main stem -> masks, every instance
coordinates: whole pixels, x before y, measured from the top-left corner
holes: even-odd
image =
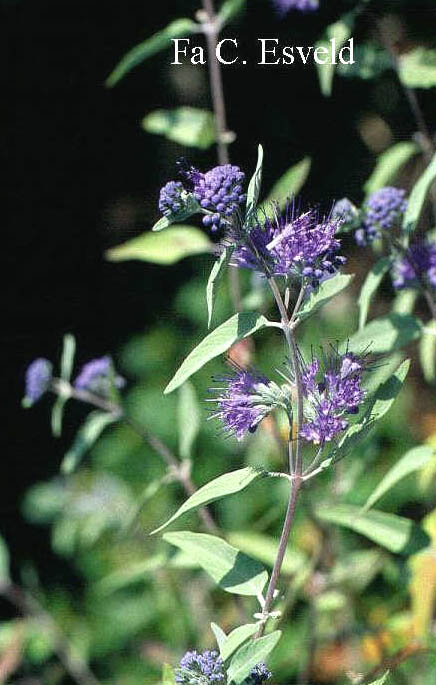
[[[290,495],[277,553],[269,583],[263,609],[264,618],[255,637],[261,637],[264,633],[267,617],[271,609],[274,600],[274,596],[293,524],[298,496],[303,482],[302,477],[302,464],[300,431],[303,419],[303,391],[298,349],[290,323],[289,316],[278,287],[274,279],[270,277],[269,283],[281,315],[284,334],[289,348],[289,352],[294,374],[297,396],[297,415],[295,461],[295,468],[290,457],[290,470],[293,477]],[[292,444],[293,436],[293,427],[291,422],[289,440]],[[292,455],[292,449],[289,454]]]

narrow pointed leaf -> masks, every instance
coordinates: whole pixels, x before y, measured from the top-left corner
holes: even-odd
[[[305,183],[309,174],[311,166],[311,157],[306,157],[290,168],[278,181],[273,187],[270,193],[261,208],[268,213],[269,205],[273,203],[277,203],[283,209],[288,198],[294,197],[301,189]]]
[[[419,147],[415,142],[404,141],[395,144],[390,147],[378,157],[376,165],[371,175],[366,182],[364,186],[364,192],[368,195],[392,182],[395,178],[403,165],[415,154],[419,153]]]
[[[431,88],[436,86],[436,50],[433,48],[428,48],[421,46],[407,52],[400,56],[399,61],[399,76],[402,83],[409,88]]]
[[[247,530],[242,530],[228,533],[227,538],[231,544],[250,556],[256,558],[267,566],[273,568],[279,545],[279,540],[267,535]],[[281,569],[281,573],[288,576],[293,575],[302,569],[305,563],[306,559],[304,554],[292,546],[287,547]]]
[[[368,511],[376,502],[402,479],[426,466],[431,460],[435,450],[429,446],[419,446],[408,451],[387,473],[370,496],[361,511]]]
[[[117,421],[119,416],[106,412],[94,411],[87,416],[85,421],[79,430],[71,447],[65,455],[60,469],[63,474],[70,474],[77,468],[82,458],[97,440],[107,426]]]
[[[383,676],[375,681],[373,681],[367,685],[388,685],[388,678],[390,674],[390,671],[387,671]]]
[[[383,257],[374,264],[368,273],[362,288],[358,299],[359,311],[359,329],[363,328],[366,322],[372,298],[380,285],[385,275],[390,269],[392,262],[391,257]]]
[[[225,661],[230,658],[235,651],[250,637],[256,632],[259,626],[258,624],[245,624],[233,630],[226,638],[220,649],[220,656]]]
[[[212,145],[216,139],[216,135],[215,118],[213,113],[207,110],[191,107],[181,107],[168,110],[161,109],[153,111],[146,115],[142,121],[142,128],[148,133],[160,135],[183,146],[194,147],[201,149],[206,149]]]
[[[60,372],[60,378],[67,383],[69,383],[71,379],[73,369],[76,345],[74,336],[70,334],[66,334],[63,339],[63,348],[61,357]],[[54,403],[51,415],[51,422],[52,432],[55,437],[59,437],[62,432],[62,424],[65,405],[68,400],[68,396],[59,395]]]
[[[10,578],[9,569],[10,563],[9,552],[6,544],[3,538],[0,536],[0,588],[5,586],[10,582]]]
[[[246,0],[225,0],[222,4],[217,13],[217,17],[222,27],[226,25],[229,21],[239,14],[246,5]]]
[[[177,417],[178,421],[179,449],[180,456],[184,459],[189,459],[192,455],[192,449],[200,429],[201,421],[201,414],[197,396],[193,386],[189,381],[181,386],[179,392]]]
[[[336,53],[333,60],[326,64],[317,64],[318,75],[321,91],[324,96],[329,97],[332,92],[333,81],[335,70],[335,63],[337,63],[339,51],[350,37],[353,29],[356,15],[356,10],[343,15],[339,20],[327,27],[325,34],[321,40],[317,42],[316,47],[324,47],[331,51],[331,40],[334,39],[336,48]]]
[[[419,353],[421,365],[425,380],[429,383],[436,383],[436,322],[430,322],[425,328],[419,344]]]
[[[236,342],[252,334],[266,325],[267,319],[259,313],[249,312],[245,312],[236,314],[218,327],[202,340],[196,348],[194,348],[179,368],[173,378],[167,386],[164,393],[167,394],[178,388],[182,384],[197,371],[204,366],[207,362],[225,352]]]
[[[418,223],[429,190],[436,177],[436,153],[432,160],[414,186],[410,195],[407,208],[403,218],[403,222],[402,227],[404,232],[409,234],[414,231]]]
[[[172,39],[181,38],[185,38],[194,33],[197,29],[197,24],[189,18],[181,18],[172,22],[165,28],[131,49],[121,60],[107,79],[105,83],[106,87],[112,87],[118,83],[127,73],[147,59],[162,50],[170,47]]]
[[[322,505],[316,508],[316,516],[324,521],[348,528],[364,536],[392,552],[403,555],[411,555],[430,544],[430,538],[426,532],[411,520],[403,517],[373,509],[364,513],[358,506],[345,505],[330,506]]]
[[[247,198],[246,211],[247,219],[251,218],[252,215],[256,208],[259,198],[262,180],[263,153],[263,149],[262,145],[258,145],[258,156],[256,170],[250,181],[247,193]]]
[[[150,231],[108,250],[105,255],[108,260],[115,262],[130,260],[137,260],[164,265],[171,265],[187,257],[212,251],[212,244],[208,237],[199,229],[195,227],[174,225],[167,230],[157,233]]]
[[[298,319],[301,321],[305,319],[319,309],[343,290],[350,285],[354,278],[354,274],[349,275],[343,274],[338,274],[333,277],[321,283],[315,292],[313,292],[303,304],[298,315]]]
[[[227,638],[226,634],[220,626],[215,623],[211,622],[211,628],[213,632],[217,642],[220,652],[223,645]]]
[[[256,596],[261,593],[268,579],[268,574],[260,563],[243,554],[220,538],[211,535],[183,531],[164,534],[163,539],[179,548],[184,552],[194,558],[203,569],[222,589],[230,593],[251,596]]]
[[[168,521],[150,533],[153,534],[158,533],[187,512],[192,511],[224,497],[234,494],[241,491],[247,487],[257,479],[261,477],[262,473],[254,470],[250,467],[246,467],[220,476],[206,484],[198,490],[190,497],[186,501]]]
[[[212,320],[214,304],[217,292],[218,285],[231,259],[233,252],[233,248],[228,245],[221,253],[219,257],[215,262],[211,270],[206,289],[206,296],[208,315],[208,328],[210,328]]]
[[[276,631],[266,636],[253,640],[239,648],[233,657],[227,672],[229,683],[234,683],[234,685],[240,685],[247,678],[251,671],[259,662],[263,662],[273,650],[281,636],[281,631]]]

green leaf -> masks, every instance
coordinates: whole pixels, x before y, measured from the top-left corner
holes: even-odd
[[[432,159],[432,160],[414,186],[410,194],[406,211],[403,218],[402,229],[409,234],[413,232],[417,224],[421,214],[427,194],[436,176],[436,153]]]
[[[263,155],[263,147],[259,143],[258,148],[258,156],[256,170],[250,181],[247,192],[246,215],[248,221],[251,218],[256,209],[259,198],[262,179]]]
[[[425,328],[419,343],[419,353],[421,365],[425,379],[429,383],[436,383],[436,322],[429,322]]]
[[[367,685],[387,685],[387,680],[390,674],[390,671],[387,671],[383,676],[375,681],[373,681]]]
[[[354,46],[354,64],[337,64],[337,71],[341,77],[352,78],[360,78],[364,80],[374,79],[380,75],[385,71],[392,68],[392,60],[389,54],[379,43],[368,41]]]
[[[369,271],[363,285],[358,299],[359,313],[359,329],[363,328],[366,322],[371,301],[372,298],[382,281],[384,276],[390,269],[392,262],[391,257],[381,257],[372,267]]]
[[[416,301],[418,297],[418,291],[413,289],[405,289],[399,291],[396,295],[393,302],[392,309],[393,312],[401,314],[412,314],[415,306]]]
[[[368,195],[381,188],[387,185],[395,178],[402,167],[411,157],[419,152],[419,148],[417,144],[413,142],[406,141],[395,144],[390,147],[378,157],[375,169],[364,185],[364,192]]]
[[[239,14],[246,5],[246,0],[225,0],[219,9],[217,13],[217,18],[222,27],[226,25],[229,21]]]
[[[237,341],[249,336],[266,325],[267,319],[259,313],[249,312],[242,312],[233,316],[218,327],[202,340],[198,346],[194,348],[179,368],[173,378],[167,386],[164,392],[166,394],[170,393],[181,385],[191,376],[197,371],[204,366],[207,362],[225,352]]]
[[[206,297],[208,313],[208,328],[210,328],[212,319],[214,303],[218,285],[223,274],[231,259],[233,252],[233,247],[227,245],[221,253],[219,257],[215,262],[211,270],[206,289]]]
[[[158,32],[133,48],[124,56],[107,79],[105,83],[106,87],[112,87],[118,83],[127,73],[147,59],[162,50],[170,47],[172,39],[181,38],[185,38],[192,34],[197,30],[198,26],[195,22],[187,18],[181,18],[172,22],[164,29]]]
[[[226,638],[220,649],[220,655],[223,660],[224,661],[228,660],[237,649],[250,637],[258,630],[260,624],[245,624],[234,629]]]
[[[261,593],[268,579],[268,574],[261,564],[247,556],[221,539],[211,535],[183,531],[164,534],[163,539],[195,558],[201,566],[221,588],[230,593],[251,596],[256,596]]]
[[[162,681],[161,685],[175,685],[175,674],[173,669],[169,664],[165,664],[163,665],[162,674]]]
[[[178,404],[178,411],[177,415],[178,419],[179,453],[183,459],[189,459],[192,455],[192,448],[200,429],[201,421],[201,416],[198,401],[194,387],[189,381],[181,386],[179,393]]]
[[[61,465],[60,469],[63,474],[70,474],[76,469],[82,458],[97,440],[108,425],[117,421],[120,417],[112,413],[97,411],[92,411],[87,417],[79,430],[71,447],[65,455]]]
[[[187,226],[173,226],[162,233],[147,232],[107,251],[105,257],[111,261],[118,262],[132,259],[165,265],[173,264],[187,257],[211,251],[212,244],[208,237],[198,228]]]
[[[10,581],[9,568],[10,564],[9,555],[8,549],[4,540],[1,536],[0,538],[0,588],[6,586]]]
[[[344,505],[330,506],[322,505],[316,508],[316,515],[323,521],[336,524],[353,530],[392,552],[403,555],[411,555],[430,544],[430,538],[427,533],[410,519],[376,510],[364,512],[357,506],[342,504]]]
[[[248,530],[232,532],[227,534],[228,541],[242,551],[250,556],[255,558],[272,568],[276,559],[279,541],[269,536],[253,532]],[[293,575],[303,568],[305,561],[305,556],[297,549],[288,547],[286,551],[281,570],[281,573],[285,575]]]
[[[329,60],[327,64],[317,64],[318,75],[321,91],[324,96],[330,96],[332,92],[332,87],[335,69],[335,63],[337,60],[340,50],[351,36],[354,25],[356,14],[355,10],[345,14],[336,22],[327,27],[324,37],[316,43],[316,48],[322,47],[327,48],[331,53],[332,49],[332,45],[331,41],[334,40],[336,48],[334,58],[335,59]]]
[[[309,174],[311,166],[311,157],[304,157],[302,160],[290,168],[278,181],[273,187],[269,195],[262,205],[262,209],[268,213],[271,209],[270,205],[277,202],[282,210],[285,206],[287,199],[298,194],[305,183]]]
[[[400,56],[398,61],[399,71],[399,76],[402,83],[409,88],[430,88],[436,86],[436,49],[431,49],[420,46]]]
[[[362,352],[367,346],[372,354],[388,353],[401,348],[420,337],[422,333],[422,323],[416,318],[407,314],[392,313],[387,316],[374,319],[363,328],[353,335],[349,340],[349,349],[358,352]]]
[[[276,631],[266,636],[253,640],[239,648],[239,649],[233,657],[227,672],[228,682],[236,685],[240,685],[247,677],[252,669],[260,662],[263,662],[273,650],[281,636],[281,631]]]
[[[250,466],[220,476],[206,484],[198,490],[190,497],[183,504],[168,521],[150,533],[153,534],[159,532],[187,512],[192,511],[224,497],[234,494],[243,490],[262,475],[261,472],[253,470]]]
[[[147,578],[158,569],[168,565],[168,555],[160,553],[141,561],[128,564],[118,570],[114,571],[103,578],[93,586],[93,591],[100,597],[106,596]]]
[[[170,110],[159,109],[152,112],[145,116],[142,122],[142,127],[146,132],[154,134],[162,135],[168,139],[184,146],[206,149],[212,145],[216,139],[216,134],[215,119],[213,113],[207,110],[190,107],[181,107]]]
[[[63,348],[61,357],[60,372],[60,377],[66,384],[70,382],[73,369],[76,345],[74,336],[70,334],[66,334],[63,339]],[[57,398],[53,406],[51,417],[51,422],[52,432],[55,437],[59,437],[62,432],[62,422],[65,405],[69,398],[69,394],[60,394]]]
[[[370,496],[361,511],[367,511],[387,492],[401,480],[412,473],[421,469],[429,463],[434,453],[434,449],[429,446],[420,446],[410,450],[404,455],[399,460],[387,473]]]
[[[348,286],[354,278],[354,274],[348,275],[342,274],[338,274],[333,277],[321,283],[317,290],[311,293],[308,298],[304,303],[298,314],[298,320],[301,321],[305,319],[319,309]]]
[[[227,638],[226,634],[219,625],[216,624],[212,622],[211,624],[211,628],[213,632],[220,650],[224,643]]]

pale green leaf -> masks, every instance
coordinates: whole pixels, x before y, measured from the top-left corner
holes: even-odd
[[[385,494],[401,480],[411,474],[421,469],[431,461],[434,451],[432,447],[423,445],[412,449],[402,456],[385,475],[374,491],[369,497],[362,510],[367,511]]]
[[[388,685],[388,678],[390,674],[390,671],[387,671],[383,676],[375,681],[373,681],[367,685]]]
[[[279,541],[269,536],[246,530],[243,531],[231,532],[227,534],[227,538],[231,544],[250,556],[255,558],[272,568],[276,559]],[[286,551],[281,570],[281,573],[285,575],[293,575],[301,570],[304,565],[306,560],[304,555],[298,550],[289,546]]]
[[[82,458],[97,440],[107,426],[117,421],[120,417],[112,413],[98,411],[94,411],[89,414],[80,428],[72,445],[65,455],[61,465],[60,469],[63,474],[70,474],[76,469]]]
[[[323,306],[334,297],[347,287],[348,287],[354,278],[354,274],[349,275],[343,274],[338,274],[333,277],[321,283],[319,287],[313,292],[309,296],[301,308],[298,315],[298,320],[301,321],[305,319]]]
[[[172,141],[184,146],[191,147],[196,147],[200,149],[206,149],[212,145],[216,139],[216,134],[215,119],[213,113],[207,110],[191,107],[180,107],[175,109],[169,110],[160,109],[152,112],[145,116],[142,122],[142,128],[149,133],[161,135]]]
[[[324,96],[330,96],[332,92],[332,87],[335,69],[335,63],[337,63],[339,52],[351,35],[354,25],[356,14],[355,10],[343,15],[337,22],[328,26],[322,39],[316,43],[316,48],[321,47],[327,48],[331,54],[332,49],[332,45],[331,41],[334,40],[336,50],[332,60],[330,58],[326,64],[317,64],[317,68],[321,91]]]
[[[234,494],[243,490],[263,474],[248,467],[247,467],[224,474],[211,481],[199,489],[191,496],[184,503],[170,519],[151,533],[154,534],[161,531],[184,514],[197,509],[221,498]]]
[[[258,624],[245,624],[234,629],[226,638],[220,649],[220,655],[223,660],[224,661],[228,660],[237,649],[250,637],[258,630],[259,626]]]
[[[262,208],[268,215],[271,211],[270,204],[277,203],[283,209],[285,206],[287,199],[297,195],[305,183],[309,174],[311,166],[311,157],[306,157],[290,168],[278,181],[273,187],[269,195],[262,205]]]
[[[211,624],[211,628],[213,632],[217,642],[220,652],[224,643],[227,638],[226,634],[222,629],[220,626],[213,622]]]
[[[162,674],[162,681],[161,685],[175,685],[176,681],[175,680],[175,674],[173,669],[169,664],[165,664],[163,665]]]
[[[405,289],[399,291],[395,296],[392,307],[392,311],[396,313],[403,314],[412,314],[415,306],[416,301],[418,297],[418,291],[414,289]]]
[[[363,328],[366,322],[372,297],[375,293],[380,285],[385,275],[390,269],[392,262],[391,257],[382,257],[370,269],[365,280],[358,298],[359,314],[359,329]]]
[[[162,232],[156,233],[149,231],[120,245],[110,249],[106,253],[106,258],[115,262],[129,260],[137,260],[166,265],[173,264],[182,259],[191,256],[211,251],[212,244],[208,237],[198,228],[187,226],[173,226]]]
[[[163,539],[193,557],[203,569],[225,591],[236,594],[257,596],[261,593],[268,579],[268,574],[261,564],[242,553],[237,549],[233,547],[220,538],[214,536],[186,531],[177,532],[164,534]]]
[[[368,348],[372,354],[388,353],[401,348],[420,337],[422,333],[422,323],[416,318],[407,314],[392,313],[387,316],[374,319],[352,336],[349,338],[349,349],[359,353]]]
[[[405,141],[394,144],[390,147],[378,157],[376,165],[371,175],[366,182],[364,186],[365,193],[368,195],[390,184],[395,178],[402,167],[411,157],[419,152],[419,147],[415,142]]]
[[[0,539],[0,588],[5,586],[10,582],[9,569],[9,554],[8,549],[4,540],[1,536]]]
[[[419,219],[429,190],[436,176],[436,153],[432,160],[418,180],[411,191],[406,210],[403,219],[402,227],[405,232],[410,234],[414,231]]]
[[[184,459],[189,459],[192,455],[192,448],[200,429],[201,421],[201,414],[197,396],[193,385],[189,381],[181,386],[179,391],[177,416],[178,420],[179,454]]]
[[[217,13],[217,18],[222,27],[226,25],[229,21],[239,14],[246,5],[246,0],[225,0],[222,4]]]
[[[364,512],[357,506],[343,504],[334,506],[321,505],[316,508],[316,515],[323,521],[336,524],[350,529],[366,537],[381,546],[394,553],[405,555],[412,555],[430,543],[430,539],[426,532],[411,520],[400,516],[375,510]]]
[[[259,662],[263,662],[275,647],[281,636],[281,631],[275,631],[268,635],[251,641],[239,648],[233,657],[227,672],[228,682],[236,685],[240,685],[246,679],[250,672]]]
[[[436,322],[430,322],[425,328],[419,343],[419,353],[421,365],[425,379],[429,383],[436,383]]]
[[[258,156],[256,169],[249,183],[247,194],[246,213],[247,219],[251,218],[256,208],[259,198],[262,180],[263,154],[263,147],[259,143],[258,148]]]
[[[225,352],[236,342],[252,334],[266,325],[267,319],[259,313],[249,312],[242,312],[233,316],[218,327],[202,340],[199,345],[195,348],[191,352],[181,365],[173,378],[167,386],[164,392],[166,394],[170,393],[181,385],[191,376],[197,371],[204,366],[207,362]]]
[[[398,61],[399,71],[399,77],[403,84],[409,88],[430,88],[436,86],[436,49],[431,49],[420,46],[400,56]]]
[[[125,75],[135,67],[158,52],[171,46],[172,39],[185,38],[194,33],[197,29],[198,25],[190,19],[186,18],[181,18],[173,21],[164,29],[158,32],[133,48],[124,56],[107,79],[105,83],[106,87],[112,87],[118,83]]]
[[[215,262],[211,270],[206,289],[206,297],[208,313],[208,328],[210,328],[212,320],[214,304],[218,285],[223,274],[231,259],[233,252],[233,247],[229,246],[224,248],[219,257]]]

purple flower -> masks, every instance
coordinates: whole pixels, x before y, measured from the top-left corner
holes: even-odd
[[[296,10],[304,12],[316,11],[319,7],[319,0],[273,0],[274,3],[279,13],[283,15],[292,10]]]
[[[25,376],[25,398],[30,405],[38,401],[49,388],[52,380],[52,365],[50,361],[44,358],[37,358],[27,368]]]
[[[114,374],[112,360],[108,355],[100,358],[92,360],[84,365],[74,382],[75,389],[89,391],[101,395],[107,395],[110,391],[112,381],[116,387],[121,389],[125,384],[125,380],[121,377]]]
[[[417,287],[420,280],[428,283],[432,288],[436,289],[436,245],[425,241],[416,241],[410,245],[405,254],[394,263],[392,274],[393,286],[398,289]]]
[[[263,662],[260,662],[250,673],[251,685],[261,685],[271,678],[272,674]]]
[[[366,368],[364,358],[348,352],[340,356],[335,349],[329,357],[323,356],[323,364],[316,358],[302,369],[302,379],[305,402],[305,421],[300,432],[301,436],[306,440],[315,444],[323,444],[330,441],[348,427],[348,421],[344,416],[357,413],[365,398],[365,392],[361,384],[363,372]]]
[[[193,195],[203,209],[214,212],[203,217],[203,224],[212,230],[216,230],[225,225],[224,217],[232,217],[246,201],[246,196],[243,189],[243,185],[245,181],[245,175],[238,166],[228,164],[215,167],[203,175],[196,170],[191,170],[187,173],[193,184]]]
[[[160,190],[159,203],[159,211],[165,216],[170,216],[175,215],[182,210],[184,203],[182,197],[183,187],[182,182],[170,181]]]
[[[363,226],[355,232],[355,237],[357,244],[361,246],[366,245],[381,237],[383,231],[389,231],[399,222],[407,207],[406,192],[402,189],[391,187],[385,187],[372,193],[363,208],[364,214]]]
[[[217,409],[209,418],[218,418],[226,431],[240,440],[248,433],[254,433],[258,425],[280,400],[278,396],[280,389],[266,377],[259,374],[254,370],[247,371],[232,363],[234,373],[214,379],[224,384],[221,388],[211,388],[211,391],[220,390],[221,394],[211,401],[217,403]]]
[[[225,678],[224,665],[222,660],[218,655],[218,651],[211,651],[207,650],[202,653],[195,651],[188,651],[181,660],[179,666],[176,670],[176,674],[175,679],[176,683],[187,685],[211,685],[218,682],[223,682]]]
[[[231,263],[239,267],[253,269],[267,276],[286,276],[293,275],[306,278],[314,288],[322,281],[335,273],[336,269],[346,262],[345,258],[337,254],[341,242],[334,236],[341,222],[330,218],[322,221],[314,209],[297,216],[293,203],[288,202],[284,213],[273,218],[265,217],[263,223],[257,223],[246,233],[237,228],[238,234],[234,234],[233,239],[236,244]]]
[[[348,198],[343,198],[335,203],[332,210],[331,215],[332,220],[339,220],[344,223],[348,224],[353,222],[356,218],[357,214],[357,208],[353,204]]]

